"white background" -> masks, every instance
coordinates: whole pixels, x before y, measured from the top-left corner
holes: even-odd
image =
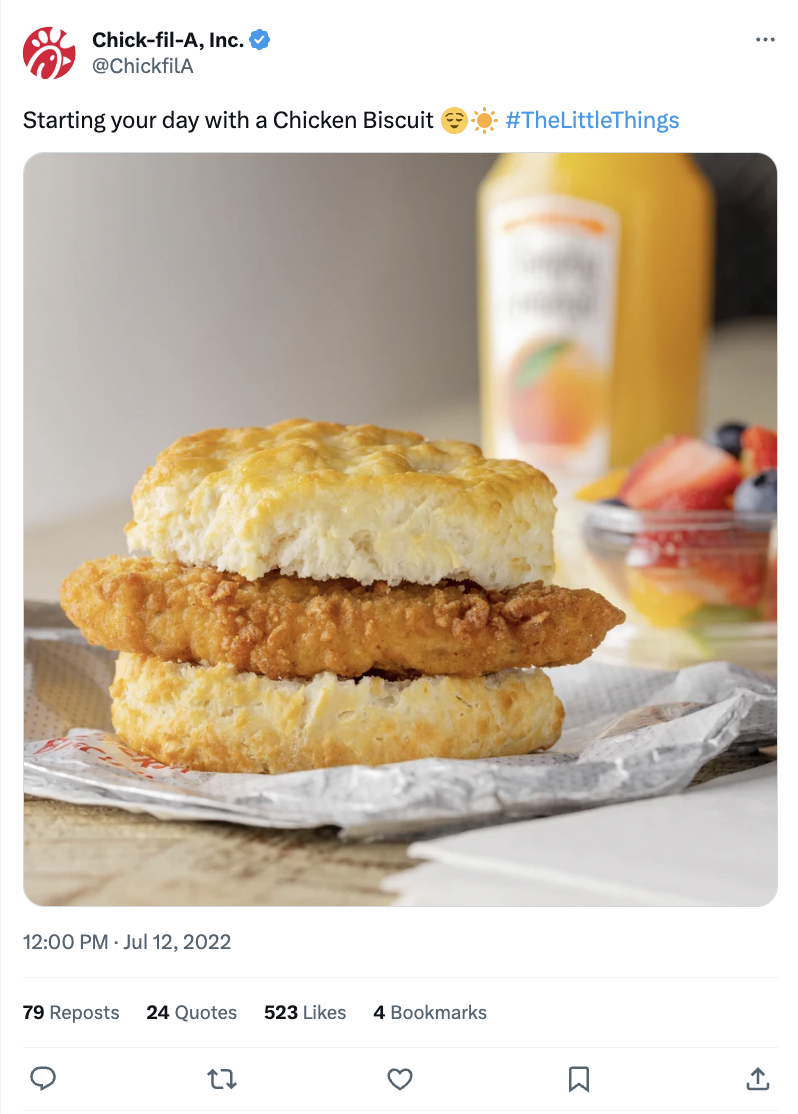
[[[682,126],[664,137],[650,133],[508,132],[453,137],[441,132],[241,132],[180,138],[180,151],[355,150],[492,151],[535,148],[766,151],[779,165],[781,206],[781,304],[790,307],[796,296],[790,261],[795,257],[794,38],[786,24],[790,4],[695,3],[647,4],[577,2],[564,5],[406,3],[395,5],[306,3],[302,5],[206,4],[58,4],[56,17],[79,45],[75,72],[53,84],[33,80],[21,63],[21,45],[34,26],[20,5],[3,4],[2,421],[0,448],[2,455],[2,778],[3,1110],[31,1107],[25,1074],[7,1068],[28,1061],[20,1049],[21,976],[34,973],[20,941],[26,932],[234,930],[241,943],[225,961],[224,975],[276,971],[285,976],[509,976],[544,972],[550,976],[715,976],[780,975],[780,1003],[762,1023],[761,1043],[793,1043],[795,809],[781,809],[781,891],[763,910],[449,910],[333,909],[203,910],[41,909],[29,904],[23,894],[18,744],[21,734],[21,703],[22,359],[22,166],[42,150],[107,152],[175,150],[174,133],[95,135],[84,132],[27,133],[20,125],[24,109],[154,112],[323,107],[342,112],[381,107],[385,111],[440,111],[452,104],[495,108],[499,116],[513,108],[592,109],[603,105],[675,113]],[[108,24],[134,30],[181,26],[243,34],[263,25],[273,38],[268,51],[203,52],[194,77],[97,77],[89,69],[89,35]],[[781,367],[796,365],[795,328],[789,313],[782,315]],[[789,731],[784,733],[780,784],[789,803],[794,768]],[[602,1025],[607,1044],[620,1024],[611,988]],[[782,579],[782,629],[791,630],[792,592],[788,577]],[[758,1004],[754,984],[738,982],[740,1000],[753,1012]],[[83,974],[79,955],[58,962],[58,973]],[[794,528],[785,519],[780,541],[788,560]],[[794,702],[788,688],[783,697],[784,721],[790,724]],[[674,1005],[669,1019],[678,1033],[682,1010]],[[177,955],[175,973],[197,973]],[[561,986],[578,1004],[577,982]],[[110,956],[103,973],[116,974],[118,961]],[[790,413],[791,375],[782,393]],[[763,34],[776,35],[774,44],[755,43]],[[791,467],[789,444],[781,467]]]

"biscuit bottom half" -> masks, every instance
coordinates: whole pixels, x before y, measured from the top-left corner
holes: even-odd
[[[274,680],[252,673],[239,673],[229,663],[209,666],[168,662],[147,654],[120,653],[111,690],[113,726],[121,739],[129,746],[165,764],[203,771],[277,773],[353,764],[377,765],[430,757],[473,759],[524,754],[551,747],[559,738],[564,712],[547,675],[539,670],[510,669],[476,678],[437,676],[391,681],[372,675],[349,681],[325,672],[309,680]]]

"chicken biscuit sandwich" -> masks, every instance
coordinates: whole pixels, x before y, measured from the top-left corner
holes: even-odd
[[[564,711],[543,668],[575,663],[587,658],[624,615],[596,592],[550,587],[555,488],[543,473],[522,462],[486,459],[476,446],[374,427],[292,420],[266,428],[218,429],[179,439],[149,468],[133,493],[134,520],[126,528],[132,556],[87,562],[65,580],[60,594],[65,612],[90,642],[120,651],[112,690],[114,727],[124,743],[167,764],[211,771],[273,773],[357,763],[373,765],[434,756],[464,759],[523,754],[552,746],[559,736]]]

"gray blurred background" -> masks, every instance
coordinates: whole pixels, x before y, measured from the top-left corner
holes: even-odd
[[[130,492],[143,470],[175,437],[213,426],[260,425],[295,416],[384,424],[421,402],[432,405],[477,389],[474,257],[476,187],[492,162],[491,156],[294,155],[187,156],[43,155],[28,163],[25,182],[26,308],[26,510],[28,524],[40,523]]]
[[[296,416],[414,428],[428,435],[478,440],[478,364],[476,319],[475,204],[477,186],[493,162],[493,155],[39,155],[25,170],[25,445],[26,595],[54,600],[59,579],[83,559],[126,550],[121,528],[129,516],[129,494],[144,470],[176,437],[212,426],[261,425]],[[775,167],[766,157],[707,155],[698,158],[717,185],[719,201],[718,327],[710,354],[705,408],[708,422],[735,417],[775,425]]]

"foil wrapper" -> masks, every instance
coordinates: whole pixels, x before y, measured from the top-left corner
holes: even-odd
[[[755,747],[772,742],[776,734],[776,691],[772,680],[729,663],[711,662],[672,672],[637,669],[592,661],[551,671],[551,679],[567,711],[562,738],[551,751],[527,756],[470,761],[433,758],[376,767],[350,766],[277,775],[203,773],[166,767],[125,747],[112,733],[108,689],[112,681],[114,654],[81,643],[73,631],[41,629],[26,641],[25,791],[33,795],[82,804],[94,804],[150,813],[162,819],[221,821],[272,828],[338,827],[343,839],[407,839],[666,794],[684,789],[707,761],[732,747]]]

